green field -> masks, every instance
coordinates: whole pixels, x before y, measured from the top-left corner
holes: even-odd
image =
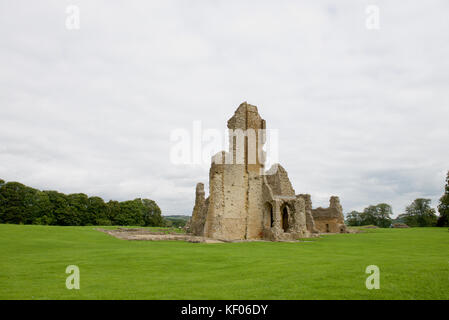
[[[65,227],[10,225],[0,225],[0,299],[449,299],[449,232],[446,228],[378,229],[356,234],[327,235],[313,241],[292,243],[250,242],[244,243],[205,244],[178,242],[124,241],[94,230],[95,227]],[[368,290],[365,286],[365,268],[369,265],[378,265],[381,273],[379,290]],[[76,265],[80,268],[81,290],[68,290],[65,286],[66,275],[65,270],[68,265]]]

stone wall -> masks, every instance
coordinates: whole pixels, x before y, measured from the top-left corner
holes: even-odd
[[[306,194],[296,195],[286,171],[281,165],[275,165],[266,172],[264,167],[265,159],[265,153],[261,149],[265,141],[265,133],[266,123],[260,116],[256,107],[245,102],[241,104],[228,122],[229,136],[229,152],[222,151],[213,156],[209,176],[209,197],[205,199],[204,184],[198,183],[196,190],[195,205],[193,210],[192,217],[188,225],[188,231],[196,235],[222,240],[266,239],[275,241],[286,240],[295,240],[306,237],[314,236],[322,232],[337,232],[344,227],[342,210],[337,197],[332,197],[330,207],[312,210],[312,203],[310,195]]]
[[[308,194],[300,194],[296,196],[296,197],[304,200],[305,206],[305,214],[306,226],[307,230],[311,233],[319,233],[318,229],[316,228],[314,218],[312,214],[312,205],[311,196]]]
[[[340,204],[339,198],[335,196],[330,198],[330,206],[327,208],[321,208],[321,207],[312,210],[312,213],[315,225],[319,232],[326,233],[343,233],[347,231],[346,227],[344,223],[344,217],[342,207]]]
[[[239,106],[234,115],[227,123],[230,130],[230,153],[222,152],[213,157],[210,172],[210,207],[208,211],[205,235],[212,238],[225,240],[252,239],[261,239],[263,235],[263,218],[261,214],[263,210],[262,187],[262,181],[260,173],[263,169],[263,161],[256,152],[260,143],[264,143],[264,138],[257,136],[261,133],[257,130],[265,129],[265,122],[259,115],[255,106],[244,103]],[[245,136],[237,136],[245,132],[249,129],[253,129],[254,136],[249,139]]]
[[[269,184],[274,195],[287,196],[295,196],[295,192],[288,177],[287,171],[279,164],[275,164],[266,172],[267,182]]]
[[[204,233],[204,225],[205,225],[208,206],[208,199],[206,204],[204,187],[204,183],[198,183],[196,187],[195,205],[192,213],[192,217],[189,224],[189,231],[196,235],[202,236]]]

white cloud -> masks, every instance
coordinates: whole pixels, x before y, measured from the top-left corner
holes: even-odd
[[[37,188],[86,193],[121,200],[147,196],[157,201],[165,213],[190,214],[193,206],[195,183],[208,181],[207,169],[196,166],[175,167],[169,160],[170,132],[177,128],[190,129],[194,120],[201,120],[204,127],[222,130],[242,100],[257,105],[269,128],[279,129],[281,163],[287,170],[297,192],[311,192],[315,205],[326,206],[329,195],[340,195],[345,212],[379,202],[391,203],[397,215],[416,197],[428,197],[436,201],[442,190],[449,157],[447,120],[449,116],[449,21],[446,17],[449,5],[446,1],[408,1],[404,3],[385,1],[318,1],[306,5],[293,0],[280,3],[269,1],[135,1],[128,3],[105,1],[30,1],[4,0],[0,4],[0,175],[2,179],[19,181]],[[380,7],[380,31],[370,31],[365,28],[365,7],[369,3]],[[65,8],[69,3],[80,7],[80,31],[65,30]]]

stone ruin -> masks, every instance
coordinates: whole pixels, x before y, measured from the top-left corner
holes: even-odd
[[[262,149],[266,138],[265,134],[266,124],[259,114],[256,106],[251,105],[244,102],[238,108],[232,118],[228,120],[229,138],[229,152],[222,151],[212,157],[212,163],[209,175],[209,195],[206,199],[203,182],[196,185],[196,199],[191,219],[187,226],[187,231],[194,235],[226,241],[235,240],[256,240],[289,241],[316,236],[320,233],[341,233],[346,232],[342,208],[338,197],[331,197],[329,208],[322,208],[312,209],[311,195],[305,194],[296,194],[290,181],[286,170],[279,164],[274,165],[266,172],[264,167],[265,159],[265,153]]]

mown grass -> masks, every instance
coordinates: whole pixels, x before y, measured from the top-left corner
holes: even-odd
[[[67,227],[0,225],[0,299],[7,299],[449,299],[449,232],[446,228],[372,229],[365,233],[326,235],[316,241],[292,243],[251,242],[241,243],[206,244],[179,242],[124,241],[94,230],[97,227]],[[365,267],[373,264],[380,267],[380,290],[368,290],[365,286]],[[68,265],[76,265],[80,268],[81,290],[68,290],[65,286],[66,275],[65,270]]]

